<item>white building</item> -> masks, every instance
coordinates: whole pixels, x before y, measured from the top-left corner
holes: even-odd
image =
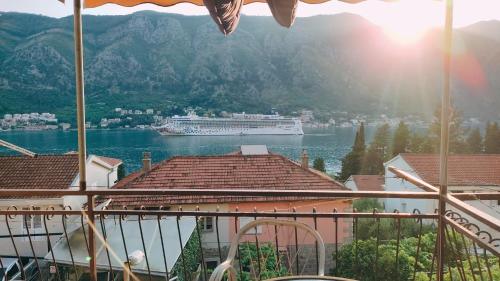
[[[453,193],[472,192],[488,192],[495,191],[500,192],[500,154],[464,154],[460,155],[450,155],[448,172],[449,178],[449,183],[448,190]],[[408,182],[402,180],[389,171],[387,167],[391,166],[409,173],[413,176],[437,187],[439,184],[439,155],[435,154],[400,154],[384,164],[385,168],[385,191],[394,191],[423,192],[423,190]],[[433,213],[437,207],[437,200],[387,198],[385,201],[385,207],[386,211],[392,211],[397,209],[403,212],[412,212],[415,208],[424,213]],[[477,200],[473,201],[464,201],[472,206],[496,218],[500,218],[500,210],[499,201],[487,200]]]
[[[63,130],[67,130],[70,129],[71,125],[70,123],[60,123],[59,125]]]
[[[154,114],[154,110],[152,109],[146,109],[146,114],[150,115]]]
[[[0,157],[0,189],[79,189],[78,154],[64,154],[62,155],[40,155],[36,157],[22,156],[6,156]],[[117,170],[122,161],[112,158],[90,155],[86,160],[87,172],[87,184],[89,188],[107,188],[113,185],[118,177]],[[50,206],[60,210],[65,206],[69,206],[74,210],[79,210],[86,201],[86,196],[69,196],[71,197],[39,198],[0,198],[0,209],[6,209],[14,205],[18,210],[34,208],[36,210],[44,210]],[[42,215],[30,217],[17,216],[8,220],[13,235],[17,235],[15,243],[21,257],[33,257],[33,253],[29,245],[29,241],[26,236],[28,232],[33,235],[46,233]],[[11,242],[5,220],[0,220],[0,256],[12,257],[16,255]],[[33,236],[34,249],[36,257],[44,257],[48,251],[46,235]],[[47,221],[47,231],[53,234],[50,239],[53,243],[59,239],[62,226],[59,220]]]

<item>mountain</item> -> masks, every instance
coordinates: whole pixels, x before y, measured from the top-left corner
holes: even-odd
[[[498,41],[500,41],[500,21],[491,20],[489,21],[482,21],[463,28],[464,31],[489,38]]]
[[[430,116],[439,100],[442,87],[442,69],[441,32],[437,30],[430,32],[416,44],[401,45],[390,39],[380,28],[359,16],[348,14],[299,18],[291,29],[282,28],[270,17],[257,17],[243,16],[236,32],[226,38],[221,34],[208,16],[187,16],[150,12],[140,12],[123,16],[84,16],[85,74],[85,86],[88,118],[97,119],[106,115],[115,107],[134,108],[153,108],[174,114],[186,106],[197,106],[215,112],[223,110],[230,111],[265,112],[272,108],[287,113],[306,108],[321,112],[336,110],[365,113],[382,113],[390,115],[415,114]],[[64,119],[74,118],[74,70],[72,16],[59,19],[29,14],[0,13],[0,113],[40,111],[54,112]],[[500,93],[500,42],[494,39],[496,22],[486,22],[479,28],[456,30],[452,88],[454,102],[466,115],[492,119],[499,117]]]

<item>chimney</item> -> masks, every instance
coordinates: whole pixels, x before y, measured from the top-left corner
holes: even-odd
[[[301,164],[302,168],[307,169],[309,169],[309,160],[308,155],[306,149],[303,149],[302,154]]]
[[[144,172],[148,172],[151,168],[151,153],[149,152],[143,152],[143,158],[142,160],[143,164],[142,171]]]

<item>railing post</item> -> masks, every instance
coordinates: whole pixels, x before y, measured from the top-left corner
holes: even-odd
[[[83,38],[82,31],[81,0],[74,0],[74,38],[75,60],[76,94],[77,116],[78,142],[79,175],[80,180],[79,187],[81,191],[86,190],[86,147],[85,124],[85,112],[84,89],[84,80],[83,57]]]
[[[447,0],[445,9],[446,13],[445,18],[444,37],[443,60],[443,73],[444,71],[441,117],[440,155],[440,181],[438,215],[438,259],[437,274],[438,281],[444,281],[445,249],[445,228],[446,220],[445,216],[446,208],[446,202],[448,183],[448,164],[449,142],[449,128],[450,106],[450,88],[452,41],[453,6],[453,0]]]
[[[88,221],[88,226],[89,248],[89,258],[90,256],[89,265],[89,273],[91,281],[97,281],[96,259],[97,259],[96,255],[95,246],[95,237],[94,233],[95,229],[95,221],[94,212],[95,200],[93,195],[88,195],[88,209],[87,213]]]

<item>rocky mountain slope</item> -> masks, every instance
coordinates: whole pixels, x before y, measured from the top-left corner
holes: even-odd
[[[226,110],[231,111],[266,112],[273,107],[282,112],[288,113],[304,108],[320,111],[336,110],[371,113],[385,113],[391,115],[414,113],[428,116],[439,101],[442,75],[441,64],[442,56],[440,31],[433,31],[415,45],[401,45],[388,38],[381,29],[358,16],[348,14],[299,18],[290,30],[282,28],[269,17],[243,17],[237,32],[227,37],[223,36],[207,16],[187,16],[149,12],[141,12],[124,16],[84,16],[85,77],[88,112],[90,118],[99,117],[115,107],[154,108],[172,113],[188,105],[214,111]],[[0,17],[0,114],[7,112],[48,111],[72,118],[74,103],[74,65],[71,17],[57,19],[28,14],[2,13]],[[490,119],[499,118],[500,97],[500,44],[490,26],[498,26],[498,22],[487,22],[454,32],[455,46],[453,90],[454,102],[468,116],[478,116]]]

